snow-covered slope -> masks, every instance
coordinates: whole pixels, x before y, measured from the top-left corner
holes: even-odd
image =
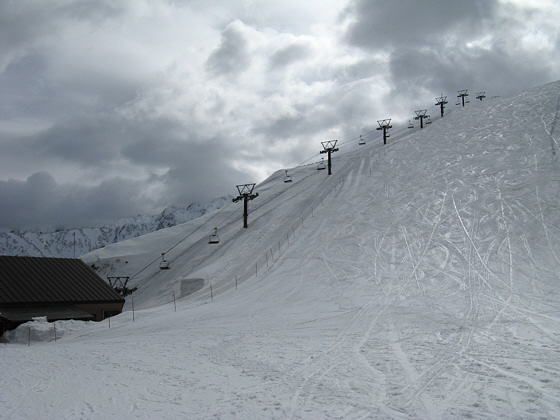
[[[295,182],[283,183],[283,170],[256,187],[259,197],[249,203],[249,229],[242,229],[242,203],[234,203],[185,224],[113,245],[82,257],[106,274],[127,275],[138,289],[128,300],[127,307],[137,309],[98,324],[68,334],[58,342],[5,346],[0,360],[2,417],[166,418],[560,418],[560,307],[558,300],[560,265],[560,165],[558,158],[560,81],[507,98],[493,99],[452,111],[423,130],[394,130],[389,146],[369,137],[366,147],[348,141],[333,157],[333,176],[310,165],[289,170]],[[206,240],[214,227],[219,227],[220,244],[212,245]],[[170,270],[159,270],[158,261],[163,251],[171,264]]]
[[[219,208],[231,200],[231,197],[219,197],[204,205],[193,203],[185,207],[175,206],[166,208],[159,215],[141,215],[120,220],[114,225],[73,229],[60,229],[54,232],[28,231],[16,231],[0,233],[0,255],[26,256],[62,257],[69,258],[76,257],[113,243],[140,236],[165,228],[184,223]]]

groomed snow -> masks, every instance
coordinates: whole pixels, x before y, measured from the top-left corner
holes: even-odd
[[[371,134],[365,147],[346,141],[333,156],[333,176],[310,165],[288,170],[295,182],[283,183],[283,169],[258,186],[259,197],[249,203],[249,229],[242,229],[242,203],[231,204],[186,224],[106,247],[82,258],[106,275],[128,275],[138,290],[128,298],[124,314],[99,323],[84,323],[81,329],[67,331],[55,342],[45,336],[27,346],[24,338],[0,346],[0,418],[120,418],[524,418],[560,418],[560,306],[558,297],[560,268],[560,164],[558,160],[560,81],[507,98],[494,98],[452,110],[422,130],[395,129],[387,146],[380,145],[379,132]],[[219,227],[220,245],[207,244],[212,228]],[[158,270],[162,251],[171,264],[171,270]]]

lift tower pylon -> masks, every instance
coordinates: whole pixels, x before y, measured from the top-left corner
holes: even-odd
[[[244,228],[248,227],[247,219],[248,221],[248,201],[252,200],[257,197],[258,197],[259,193],[253,193],[254,188],[256,184],[252,183],[250,184],[242,184],[235,186],[238,190],[239,196],[232,199],[232,202],[237,202],[243,199],[244,203]]]
[[[465,97],[469,96],[467,92],[468,90],[469,89],[465,89],[457,91],[458,93],[457,98],[461,98],[463,108],[465,105],[465,103],[468,103],[468,99],[466,102]],[[459,103],[456,104],[459,105]]]
[[[415,111],[416,115],[417,116],[413,118],[416,120],[420,120],[420,125],[421,129],[422,129],[424,125],[423,123],[424,119],[429,118],[430,118],[430,115],[427,115],[427,109],[423,109],[425,110],[419,110]]]
[[[378,120],[379,127],[375,129],[378,130],[382,130],[383,132],[383,138],[384,146],[386,143],[386,139],[390,136],[386,133],[388,129],[392,128],[392,125],[390,125],[391,119],[384,119],[382,120]]]
[[[447,96],[443,96],[443,95],[434,99],[436,99],[436,106],[440,106],[441,117],[445,116],[444,115],[444,105],[448,103],[447,98]]]
[[[339,150],[340,149],[336,148],[336,144],[338,140],[328,140],[330,141],[321,142],[322,145],[324,150],[319,151],[321,154],[326,153],[328,154],[328,175],[332,175],[332,169],[331,171],[332,166],[331,161],[331,154]]]

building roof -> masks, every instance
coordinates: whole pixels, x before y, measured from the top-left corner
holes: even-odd
[[[26,305],[50,305],[89,303],[125,302],[123,298],[117,293],[85,263],[79,259],[59,258],[27,257],[0,256],[0,305],[4,307]]]

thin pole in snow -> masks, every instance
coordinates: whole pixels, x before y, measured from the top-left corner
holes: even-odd
[[[31,329],[32,328],[28,327],[28,346],[30,346]]]
[[[56,324],[56,321],[53,322],[54,332],[54,341],[57,342]]]
[[[211,299],[213,302],[213,291],[211,283],[208,285],[210,285]]]
[[[175,293],[173,290],[173,295],[174,309],[176,313],[176,302]]]

